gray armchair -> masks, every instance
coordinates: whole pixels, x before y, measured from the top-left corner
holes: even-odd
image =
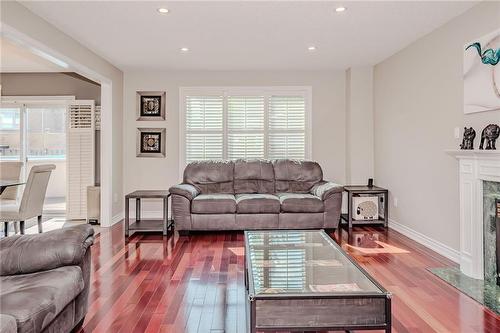
[[[82,324],[87,311],[90,280],[91,253],[90,246],[93,242],[94,229],[88,224],[51,231],[41,234],[7,237],[0,240],[0,333],[23,332],[69,332]]]

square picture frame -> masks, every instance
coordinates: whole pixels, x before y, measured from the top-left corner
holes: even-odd
[[[166,91],[137,91],[136,96],[137,121],[157,121],[166,120]]]
[[[162,158],[166,157],[166,128],[137,128],[136,145],[136,157],[145,157]]]

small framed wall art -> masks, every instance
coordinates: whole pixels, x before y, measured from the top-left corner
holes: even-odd
[[[160,121],[166,119],[166,92],[162,91],[138,91],[136,97],[137,103],[137,121],[153,121],[157,120]]]
[[[166,128],[137,128],[136,151],[136,157],[147,157],[164,158],[166,155],[165,147],[166,147]]]

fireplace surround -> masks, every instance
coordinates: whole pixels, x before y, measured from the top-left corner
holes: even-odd
[[[489,192],[490,186],[494,187],[493,193],[497,187],[492,183],[500,184],[500,151],[494,150],[450,150],[446,152],[458,159],[459,174],[460,204],[460,268],[461,272],[470,277],[483,280],[492,276],[489,271],[484,269],[485,259],[485,215],[484,201],[485,189]],[[496,261],[492,262],[496,267]],[[490,260],[489,254],[487,259]]]

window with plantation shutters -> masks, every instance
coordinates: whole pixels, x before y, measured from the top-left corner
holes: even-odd
[[[264,158],[265,154],[264,149],[264,131],[265,127],[264,106],[264,96],[227,96],[227,117],[228,121],[227,130],[227,156],[230,159],[247,158]]]
[[[306,154],[305,147],[305,132],[306,128],[305,105],[305,98],[302,96],[284,96],[272,95],[269,99],[269,146],[268,157],[271,159],[290,158],[295,159],[304,159]]]
[[[185,102],[186,108],[185,112],[186,118],[186,135],[185,139],[186,151],[186,163],[198,160],[223,159],[223,134],[224,130],[223,123],[223,96],[187,96]]]
[[[289,87],[285,89],[271,87],[257,88],[181,88],[181,109],[184,113],[181,118],[181,134],[184,138],[181,142],[182,163],[189,163],[196,160],[221,159],[236,159],[243,158],[247,159],[266,158],[272,159],[283,158],[302,159],[309,158],[308,141],[309,127],[308,116],[308,99],[311,93],[308,87]]]

